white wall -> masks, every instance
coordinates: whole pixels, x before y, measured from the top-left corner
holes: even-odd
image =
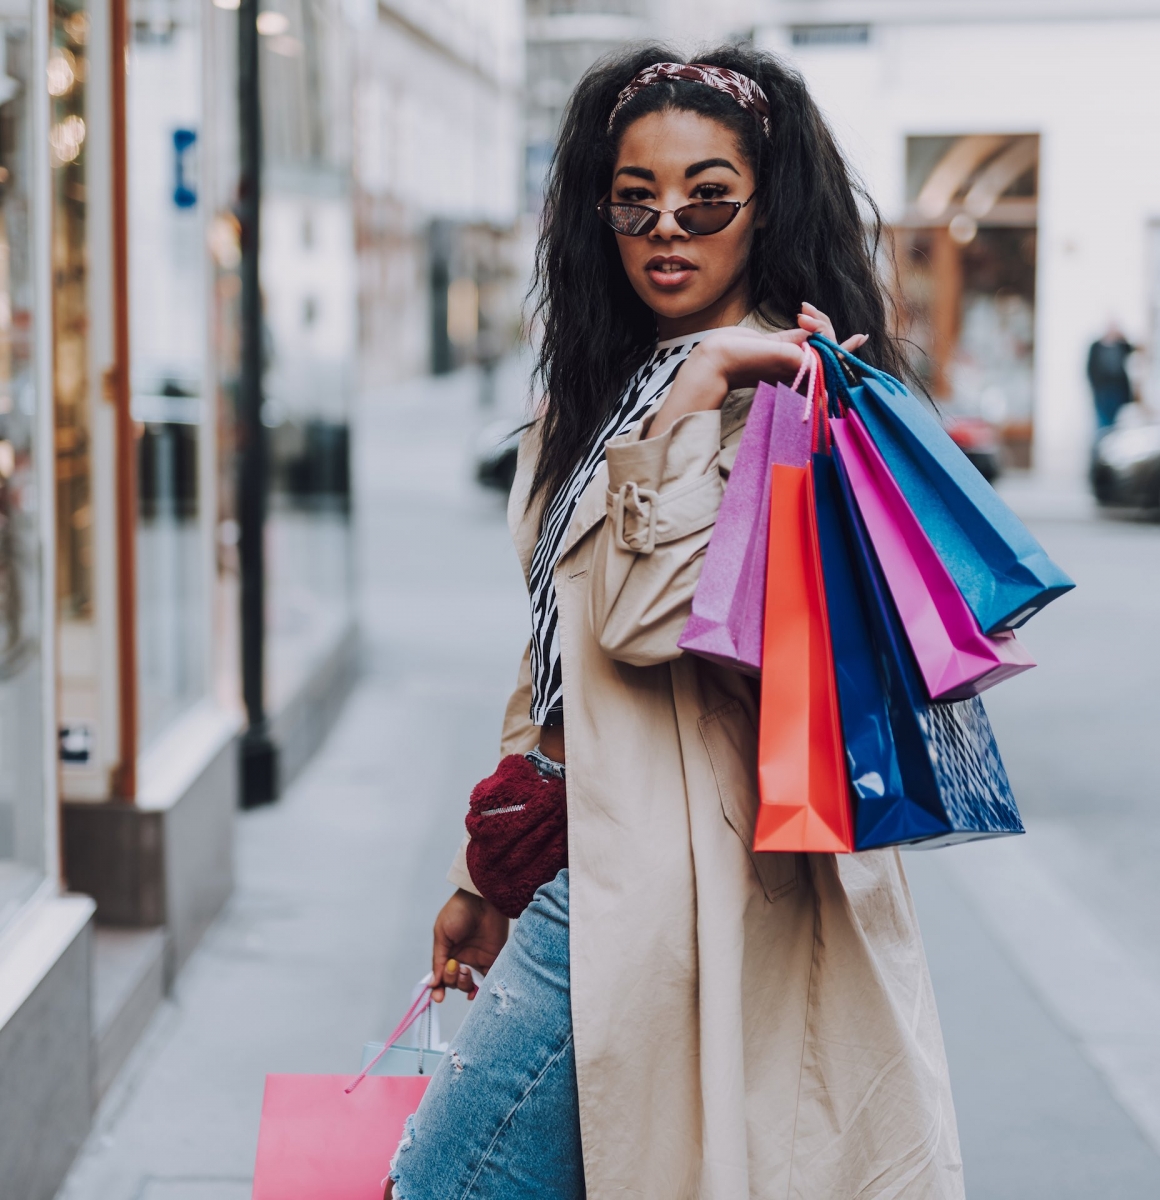
[[[1147,223],[1160,216],[1160,98],[1155,65],[1160,57],[1160,19],[876,25],[867,46],[792,48],[785,28],[769,28],[758,34],[761,45],[785,53],[799,66],[888,219],[900,215],[904,198],[905,139],[909,134],[1038,133],[1041,137],[1038,274],[1037,278],[1035,460],[1038,469],[1057,475],[1077,475],[1085,468],[1093,423],[1084,367],[1087,346],[1114,312],[1133,336],[1145,335],[1149,297]]]

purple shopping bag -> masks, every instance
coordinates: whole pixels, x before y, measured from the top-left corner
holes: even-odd
[[[812,415],[817,374],[817,357],[810,355],[793,387],[799,384],[808,366],[810,373],[806,396],[782,384],[759,383],[722,501],[692,604],[692,612],[677,643],[680,649],[752,675],[761,674],[765,593],[768,552],[771,470],[774,462],[803,467],[809,460],[812,441]]]
[[[830,421],[838,453],[931,700],[965,699],[1036,665],[1011,632],[986,636],[941,560],[859,417],[851,409],[847,418]]]

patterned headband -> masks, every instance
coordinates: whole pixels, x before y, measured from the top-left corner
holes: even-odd
[[[642,90],[655,83],[676,80],[681,80],[704,84],[728,95],[747,111],[753,112],[760,120],[766,136],[771,136],[770,109],[767,96],[757,83],[748,77],[732,70],[704,64],[683,64],[668,62],[655,64],[640,71],[619,94],[617,101],[609,116],[608,131],[611,132],[616,117],[620,110]]]

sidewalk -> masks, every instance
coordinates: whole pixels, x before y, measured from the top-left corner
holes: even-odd
[[[423,384],[366,406],[357,440],[365,675],[328,742],[279,805],[240,816],[236,896],[199,950],[98,1114],[96,1127],[59,1200],[246,1200],[249,1194],[264,1076],[268,1072],[336,1072],[355,1068],[362,1044],[390,1028],[426,965],[431,919],[448,891],[443,876],[457,842],[469,786],[493,768],[500,715],[526,633],[525,596],[497,497],[479,493],[470,482],[466,450],[479,419],[470,378]],[[1052,998],[1052,959],[1029,962],[1027,919],[1047,910],[995,890],[1027,876],[1021,860],[983,846],[907,857],[947,1035],[971,1200],[1094,1200],[1153,1200],[1160,1195],[1160,1158],[1106,1080],[1093,1064],[1083,1034]],[[1089,887],[1066,892],[1066,913],[1087,913]],[[1005,718],[1015,750],[1023,728],[1016,704]],[[1060,929],[1046,925],[1040,941],[1057,948]],[[1069,968],[1082,976],[1086,961],[1077,957]]]

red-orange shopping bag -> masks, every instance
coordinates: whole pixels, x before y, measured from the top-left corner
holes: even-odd
[[[381,1200],[392,1157],[401,1139],[407,1117],[415,1111],[430,1081],[430,1075],[379,1076],[368,1073],[431,1003],[430,979],[379,1054],[352,1083],[351,1075],[268,1075],[263,1101],[252,1200]]]
[[[852,820],[816,519],[812,467],[776,464],[772,469],[769,550],[764,634],[759,749],[760,804],[753,843],[755,851],[846,852],[853,850]]]

